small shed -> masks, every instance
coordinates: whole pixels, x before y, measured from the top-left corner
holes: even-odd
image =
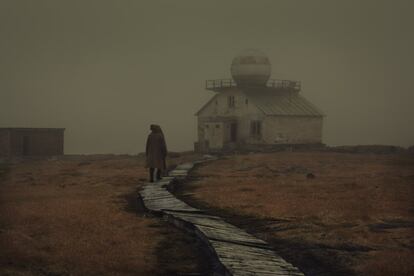
[[[49,156],[64,155],[64,128],[0,128],[0,156],[3,157],[28,156]]]

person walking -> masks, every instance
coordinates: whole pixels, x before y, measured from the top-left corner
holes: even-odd
[[[150,182],[154,182],[154,173],[156,168],[156,180],[160,180],[162,171],[166,170],[166,161],[167,149],[165,139],[162,131],[159,125],[152,124],[150,127],[151,132],[148,136],[146,144],[146,167],[149,168],[149,178]]]

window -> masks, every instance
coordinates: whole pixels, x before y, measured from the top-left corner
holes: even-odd
[[[235,106],[235,97],[233,96],[228,96],[227,101],[228,99],[228,107],[230,108],[234,108]]]
[[[245,102],[245,104],[248,105],[248,99],[246,97]]]
[[[262,133],[262,130],[261,121],[251,121],[250,128],[250,133],[252,137],[260,138]]]
[[[218,124],[216,124],[216,128],[220,128],[220,125]]]

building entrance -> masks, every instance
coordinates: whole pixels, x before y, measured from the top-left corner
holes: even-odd
[[[236,142],[237,140],[237,122],[234,122],[230,124],[230,142]]]

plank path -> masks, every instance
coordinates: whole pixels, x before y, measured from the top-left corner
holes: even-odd
[[[170,222],[176,226],[189,232],[196,235],[208,249],[214,263],[213,272],[216,275],[296,275],[304,275],[299,269],[287,262],[274,252],[267,243],[228,223],[219,217],[209,215],[201,210],[192,207],[177,198],[167,190],[168,185],[176,179],[185,179],[189,172],[196,164],[212,160],[212,158],[191,163],[186,163],[178,166],[165,177],[161,180],[153,183],[146,183],[139,192],[138,199],[147,211],[164,216]]]

